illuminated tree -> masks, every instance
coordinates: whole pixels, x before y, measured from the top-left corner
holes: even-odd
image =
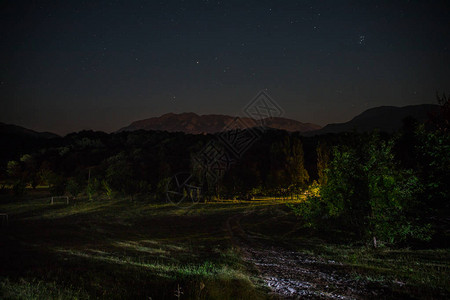
[[[330,160],[330,156],[329,149],[325,141],[319,141],[319,142],[316,149],[317,155],[317,163],[318,179],[318,183],[321,185],[325,185],[327,182],[327,177],[326,170],[328,169]]]

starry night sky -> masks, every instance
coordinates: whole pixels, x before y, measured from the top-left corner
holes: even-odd
[[[1,100],[0,121],[63,134],[84,129],[114,131],[136,120],[156,116],[169,112],[189,112],[237,115],[260,90],[265,89],[286,112],[285,117],[323,125],[333,122],[343,122],[369,108],[382,105],[400,106],[423,103],[435,103],[435,91],[450,92],[450,1],[186,1],[69,1],[12,1],[0,1],[1,36],[0,93]]]

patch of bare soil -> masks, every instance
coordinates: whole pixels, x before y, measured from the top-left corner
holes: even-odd
[[[298,299],[350,299],[385,298],[386,294],[384,288],[380,286],[370,286],[365,281],[352,279],[343,265],[337,262],[329,260],[327,261],[323,260],[279,247],[268,246],[248,235],[242,228],[239,221],[246,215],[239,215],[228,218],[226,226],[234,245],[240,249],[246,262],[252,263],[259,272],[261,278],[271,291],[272,296],[277,298]]]

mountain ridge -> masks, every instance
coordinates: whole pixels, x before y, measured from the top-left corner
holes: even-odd
[[[167,113],[160,116],[135,121],[128,125],[118,130],[118,132],[140,130],[140,129],[149,130],[159,130],[173,132],[183,132],[193,134],[211,134],[234,128],[244,128],[262,126],[289,131],[296,131],[305,132],[320,129],[322,126],[311,123],[304,123],[294,120],[280,117],[266,118],[259,121],[248,117],[233,117],[228,115],[216,114],[209,114],[201,115],[191,112],[177,114],[173,113]]]
[[[60,136],[54,133],[48,132],[40,132],[17,125],[9,124],[8,124],[1,122],[0,123],[0,134],[5,135],[19,135],[36,138],[40,138],[49,139],[53,138],[60,137]]]
[[[420,104],[400,107],[396,106],[381,106],[368,109],[357,115],[347,122],[326,124],[326,126],[322,127],[313,123],[303,123],[296,120],[278,117],[266,118],[263,123],[247,117],[239,118],[235,123],[236,117],[219,114],[213,114],[199,115],[193,112],[177,114],[175,113],[167,113],[157,117],[150,118],[134,121],[130,125],[123,127],[116,132],[140,130],[157,130],[173,132],[182,132],[196,134],[216,133],[228,129],[243,128],[263,126],[271,128],[284,130],[292,132],[300,132],[305,136],[310,136],[334,133],[358,131],[370,131],[376,129],[388,132],[392,132],[401,128],[403,119],[409,116],[421,122],[425,122],[428,118],[430,113],[436,113],[439,109],[439,105],[431,104]],[[49,139],[59,137],[59,135],[49,132],[40,132],[20,126],[6,123],[0,122],[0,134],[4,136],[18,136]]]
[[[304,135],[308,136],[335,133],[357,131],[361,132],[377,129],[387,132],[393,132],[401,128],[403,120],[407,117],[411,117],[420,122],[425,122],[428,118],[430,113],[438,112],[439,105],[433,104],[420,104],[418,105],[410,105],[401,107],[395,106],[381,106],[368,109],[357,115],[347,122],[337,123],[331,123],[318,130],[308,132]]]

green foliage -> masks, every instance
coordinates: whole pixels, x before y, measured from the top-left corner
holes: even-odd
[[[53,172],[46,162],[43,162],[38,172],[38,176],[41,183],[46,185],[50,185],[51,178],[53,174]]]
[[[15,196],[24,196],[22,195],[26,194],[26,184],[22,179],[21,181],[20,179],[15,182],[14,181],[13,188],[13,192]]]
[[[83,188],[81,184],[74,178],[70,178],[67,182],[67,186],[66,189],[69,194],[73,197],[75,198],[76,197],[82,192]]]
[[[430,236],[429,232],[430,226],[426,224],[422,226],[416,224],[408,215],[408,211],[414,209],[417,205],[417,196],[421,187],[418,179],[411,171],[399,169],[396,164],[392,152],[393,142],[386,143],[375,139],[368,147],[368,160],[365,165],[365,169],[368,179],[369,201],[371,212],[369,219],[369,233],[373,236],[378,237],[387,242],[392,243],[403,241],[412,238],[424,240],[429,240]]]
[[[416,132],[419,142],[417,146],[419,170],[418,176],[423,184],[423,191],[422,196],[426,204],[421,209],[429,215],[435,215],[448,216],[450,212],[450,204],[448,200],[450,196],[450,186],[447,179],[450,178],[450,135],[448,132],[439,130],[427,130],[421,125]]]
[[[8,183],[12,186],[14,195],[17,196],[21,196],[25,194],[26,190],[26,181],[21,163],[17,161],[9,161],[7,164],[6,170],[8,177]]]
[[[362,238],[375,238],[385,243],[396,243],[411,239],[429,240],[431,232],[428,224],[419,223],[410,212],[414,210],[417,205],[417,197],[421,187],[418,178],[410,171],[399,168],[392,153],[393,141],[387,142],[380,139],[378,135],[372,135],[368,141],[360,141],[359,147],[342,147],[334,149],[333,158],[326,172],[327,183],[320,187],[320,196],[314,195],[308,196],[307,200],[294,208],[294,212],[306,219],[308,225],[318,227],[333,224],[357,233]],[[327,218],[331,221],[324,222]]]
[[[67,185],[66,179],[62,176],[53,172],[51,172],[48,179],[50,191],[52,195],[59,196],[64,195],[64,194],[66,190],[66,183]]]
[[[119,192],[124,194],[128,194],[135,193],[136,183],[133,181],[134,171],[131,165],[127,160],[126,154],[121,153],[108,159],[108,167],[106,171],[106,180],[108,184]]]
[[[343,150],[335,149],[333,155],[333,159],[330,165],[329,173],[327,173],[328,181],[326,185],[322,187],[321,194],[326,205],[326,215],[333,218],[338,219],[340,223],[346,227],[356,231],[359,235],[363,234],[363,229],[366,224],[366,217],[370,209],[367,200],[368,196],[367,181],[364,171],[362,159],[354,149],[347,149]]]
[[[320,185],[324,185],[327,183],[327,179],[326,170],[328,169],[330,161],[330,156],[329,149],[327,145],[324,141],[320,141],[317,146],[316,150],[317,154],[317,166],[318,178],[318,182]]]
[[[21,156],[20,161],[26,163],[32,161],[32,156],[28,154],[25,154]]]
[[[319,224],[323,224],[327,215],[327,206],[325,201],[320,195],[320,186],[315,180],[308,188],[306,193],[306,197],[305,201],[300,204],[294,204],[290,203],[286,205],[291,208],[296,215],[300,216],[304,219],[306,227],[319,227]]]
[[[7,173],[10,178],[17,179],[21,177],[22,173],[22,169],[19,162],[17,161],[9,161],[7,164]]]
[[[8,280],[8,278],[0,280],[0,296],[4,299],[56,299],[60,300],[65,299],[87,299],[88,295],[83,291],[71,287],[67,288],[60,286],[54,282],[46,282],[35,279],[31,280],[26,280],[22,278],[17,281]]]
[[[106,195],[108,199],[112,199],[113,195],[113,190],[109,183],[106,180],[102,180],[101,182],[103,189],[104,190]]]
[[[167,197],[167,195],[166,195],[169,182],[170,182],[170,178],[167,177],[160,180],[157,185],[156,192],[156,196],[161,199],[164,199],[164,201]]]
[[[95,195],[100,191],[101,191],[101,186],[100,181],[96,178],[90,178],[87,185],[86,192],[88,196],[89,200],[91,200],[92,201]]]
[[[32,155],[26,154],[20,157],[19,161],[10,161],[7,163],[6,170],[10,181],[15,188],[13,189],[16,195],[22,194],[22,190],[21,186],[25,186],[22,188],[25,189],[26,185],[29,184],[35,189],[39,182],[39,177],[37,169],[37,164],[35,159]]]

